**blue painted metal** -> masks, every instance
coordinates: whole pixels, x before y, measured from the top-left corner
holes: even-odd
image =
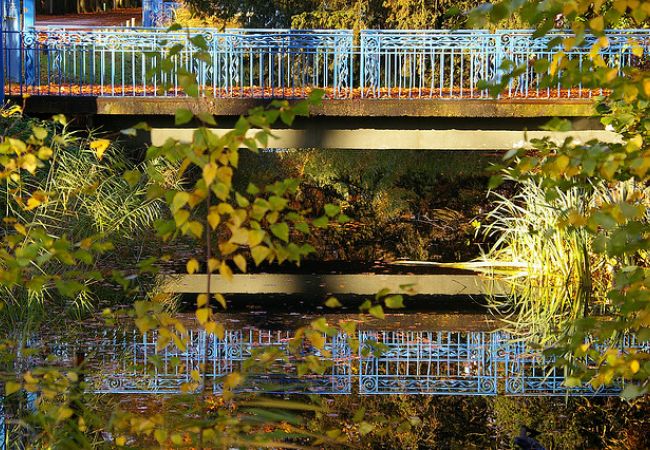
[[[5,91],[5,72],[4,68],[6,51],[4,50],[8,47],[5,44],[5,4],[4,0],[0,0],[0,107],[4,105]],[[4,424],[4,420],[2,423]]]
[[[479,88],[479,82],[500,80],[505,72],[503,62],[511,61],[523,68],[522,73],[508,82],[503,96],[528,98],[571,97],[587,97],[601,93],[598,86],[577,85],[564,88],[556,81],[550,86],[542,86],[542,75],[534,71],[535,61],[552,56],[551,39],[570,36],[558,30],[536,40],[527,30],[489,32],[484,30],[447,31],[443,30],[400,31],[386,30],[362,30],[360,36],[360,47],[354,47],[352,30],[278,30],[230,29],[222,33],[208,28],[170,32],[162,28],[27,28],[21,31],[9,17],[6,22],[4,47],[7,63],[6,72],[11,92],[56,95],[135,96],[183,96],[177,72],[181,68],[196,74],[199,85],[199,94],[204,97],[281,98],[303,98],[314,88],[324,89],[328,98],[349,98],[356,96],[371,98],[488,98],[488,91]],[[627,67],[640,64],[641,58],[633,52],[633,43],[646,57],[650,48],[650,30],[611,30],[607,33],[609,44],[600,53],[606,63],[621,72]],[[589,46],[596,38],[588,37],[585,44],[564,55],[579,67],[589,59]],[[156,72],[155,67],[178,43],[185,47],[172,61],[172,71]],[[207,62],[188,37],[200,34],[207,41],[209,57]],[[10,5],[19,0],[0,0]],[[151,0],[148,9],[157,8]]]
[[[398,97],[416,98],[437,97],[454,97],[465,98],[488,97],[486,90],[479,90],[477,85],[480,80],[492,79],[498,63],[495,35],[483,30],[466,30],[460,31],[438,30],[362,30],[361,35],[361,89],[363,97],[383,98]]]
[[[0,394],[0,450],[7,450],[7,443],[8,437],[6,421],[6,415],[4,403],[4,396]]]
[[[16,83],[22,83],[21,52],[21,47],[20,43],[21,39],[20,0],[2,0],[4,3],[4,31],[5,35],[3,51],[2,52],[5,58],[5,77],[9,84]]]

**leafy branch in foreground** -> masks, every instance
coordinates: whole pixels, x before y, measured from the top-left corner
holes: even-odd
[[[548,42],[549,57],[535,62],[534,69],[546,85],[601,87],[606,96],[597,107],[603,124],[622,135],[621,143],[607,143],[592,141],[582,144],[569,139],[559,146],[538,142],[534,152],[516,151],[506,155],[509,176],[521,180],[533,179],[551,200],[574,189],[590,190],[594,186],[610,189],[625,183],[635,186],[646,186],[649,180],[650,152],[648,141],[650,130],[650,77],[647,67],[648,50],[631,37],[629,44],[635,63],[624,69],[609,66],[603,57],[610,44],[606,34],[606,29],[623,25],[645,27],[650,19],[650,8],[636,1],[592,2],[572,1],[508,0],[474,10],[472,17],[475,24],[500,21],[514,14],[535,29],[535,36],[543,36],[550,32],[560,16],[570,31],[567,36],[558,36]],[[551,352],[565,357],[560,360],[570,369],[569,385],[586,378],[596,387],[621,379],[629,381],[623,392],[624,397],[633,397],[647,392],[650,387],[650,354],[646,351],[628,353],[620,351],[621,338],[632,333],[641,341],[650,340],[650,270],[647,259],[647,252],[650,246],[650,226],[647,203],[643,198],[643,190],[638,190],[617,198],[606,198],[584,210],[574,207],[564,212],[566,218],[558,221],[557,226],[569,233],[589,233],[593,242],[592,257],[614,261],[611,288],[607,294],[610,305],[608,317],[597,320],[591,317],[576,319],[569,328],[559,332],[569,331]],[[496,95],[522,68],[511,65],[505,77],[493,84],[491,91]],[[577,65],[569,56],[572,49],[588,45],[591,53]],[[546,129],[567,131],[571,128],[569,122],[554,119]]]

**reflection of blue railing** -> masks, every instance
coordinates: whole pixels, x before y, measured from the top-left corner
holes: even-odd
[[[324,89],[328,98],[486,98],[490,96],[481,81],[499,81],[510,71],[509,60],[522,72],[506,82],[504,97],[541,98],[561,97],[583,98],[601,94],[601,87],[579,81],[564,87],[558,80],[544,85],[544,77],[554,69],[537,63],[542,59],[550,59],[559,49],[556,39],[571,36],[557,30],[542,38],[533,38],[530,31],[436,30],[401,31],[383,30],[361,30],[357,48],[352,30],[228,30],[224,32],[208,29],[169,32],[162,28],[99,28],[65,29],[27,27],[26,31],[6,30],[2,55],[7,76],[5,92],[16,94],[123,96],[185,96],[178,74],[180,69],[196,74],[201,97],[302,98],[315,88]],[[621,73],[627,68],[647,65],[650,42],[650,30],[609,30],[607,34],[608,46],[598,51],[603,63]],[[589,48],[596,38],[588,37],[583,45],[563,54],[574,68],[584,68],[593,58]],[[159,73],[153,70],[179,43],[184,46]],[[190,35],[202,35],[208,46],[208,57],[189,39]]]
[[[256,330],[226,331],[224,340],[203,332],[189,332],[187,348],[181,350],[172,343],[158,349],[156,333],[149,334],[108,332],[82,346],[63,346],[50,350],[63,359],[78,360],[80,354],[84,355],[89,391],[99,393],[173,393],[204,390],[221,392],[223,377],[233,372],[247,373],[247,382],[238,389],[249,392],[345,394],[353,392],[353,378],[357,378],[359,394],[518,395],[548,395],[599,396],[618,395],[623,387],[620,382],[606,388],[595,389],[588,384],[568,389],[564,384],[564,370],[554,366],[554,361],[537,350],[500,332],[447,332],[365,331],[359,333],[359,350],[354,352],[346,335],[324,336],[324,350],[318,350],[304,343],[298,349],[290,346],[291,332]],[[631,336],[612,346],[620,351],[650,351],[650,344],[638,342]],[[301,375],[298,366],[315,356],[324,362],[324,372]],[[268,363],[261,367],[262,360]]]

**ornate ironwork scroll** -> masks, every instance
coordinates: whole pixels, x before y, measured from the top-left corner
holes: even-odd
[[[492,344],[489,334],[478,332],[406,332],[392,331],[377,333],[364,333],[361,337],[359,379],[359,393],[364,394],[391,394],[492,395],[497,393],[496,365],[492,358]]]

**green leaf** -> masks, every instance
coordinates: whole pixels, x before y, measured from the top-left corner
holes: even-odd
[[[313,226],[319,228],[326,228],[328,225],[329,221],[327,216],[322,216],[318,218],[313,220],[312,223]]]
[[[259,245],[251,249],[251,255],[256,265],[258,266],[271,254],[271,250],[267,247]]]
[[[565,387],[570,388],[575,387],[579,387],[583,384],[581,378],[577,377],[566,377],[565,381],[564,382]]]
[[[628,383],[630,384],[626,384],[621,394],[621,397],[627,400],[631,400],[645,394],[647,390],[642,387],[635,384]]]
[[[384,301],[387,308],[394,309],[400,309],[405,307],[403,301],[403,296],[401,295],[393,295],[385,298]]]
[[[282,223],[278,223],[271,225],[270,229],[273,234],[274,235],[280,239],[286,242],[288,242],[289,238],[289,229],[288,225],[284,222],[280,222]]]
[[[339,301],[339,300],[334,297],[330,297],[326,300],[325,304],[327,307],[332,308],[337,308],[342,306],[342,305]]]
[[[176,110],[175,117],[175,125],[179,126],[182,125],[189,123],[194,117],[194,115],[191,110],[180,108]]]
[[[268,200],[269,203],[271,207],[274,211],[281,211],[287,206],[288,202],[288,200],[282,197],[276,196],[271,196]]]
[[[375,427],[376,426],[368,422],[364,421],[359,424],[359,433],[363,436],[369,433],[374,430]]]
[[[384,320],[385,316],[383,309],[381,305],[373,305],[368,311],[369,314],[376,318]]]
[[[338,214],[340,212],[340,208],[338,205],[330,204],[326,204],[324,208],[325,210],[326,215],[331,218]]]
[[[215,126],[218,124],[217,123],[212,114],[206,112],[202,112],[196,115],[196,117],[202,122],[209,125]]]

